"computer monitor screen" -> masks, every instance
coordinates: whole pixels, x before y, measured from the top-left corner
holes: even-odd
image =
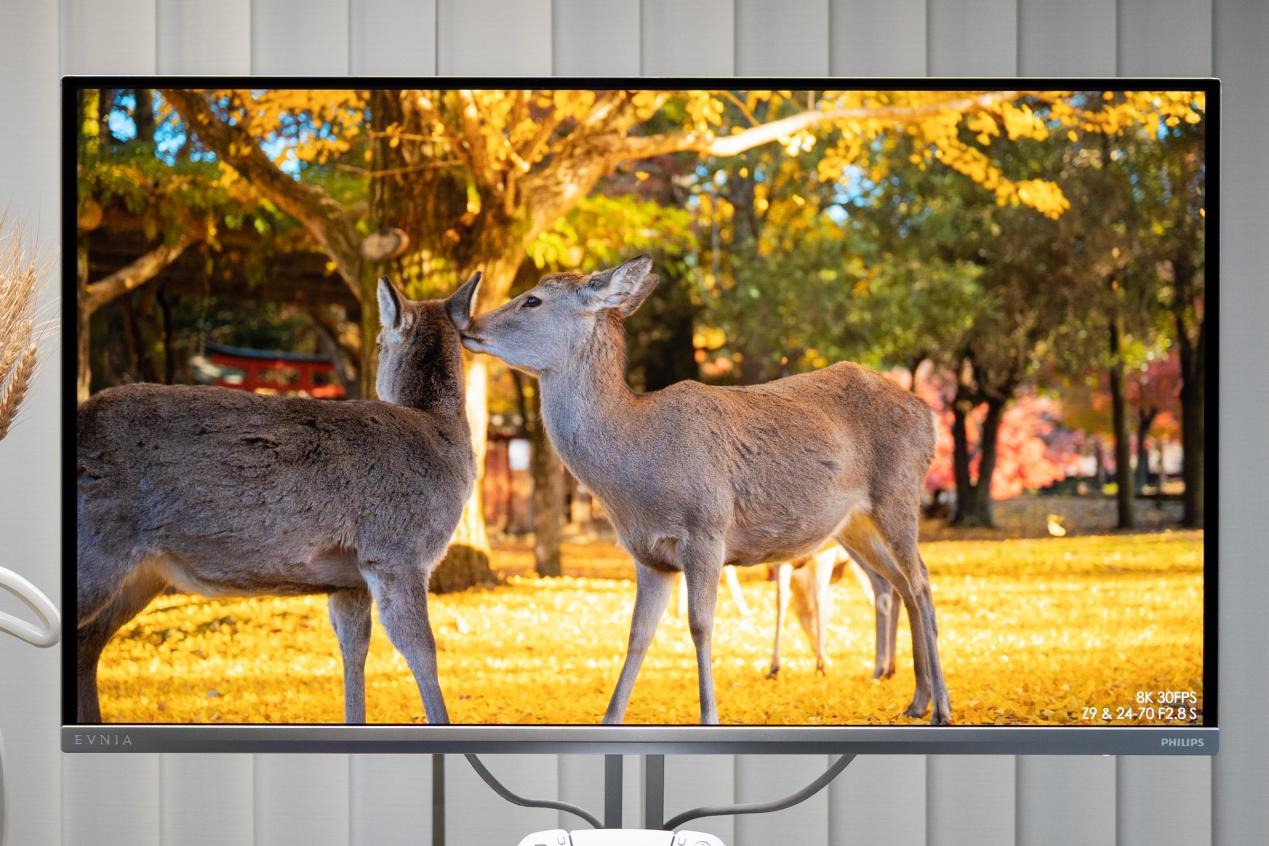
[[[65,609],[64,745],[68,749],[593,749],[658,745],[707,750],[1210,752],[1215,749],[1215,556],[1216,258],[1214,245],[1217,87],[1213,81],[475,80],[374,80],[68,78],[64,84]]]

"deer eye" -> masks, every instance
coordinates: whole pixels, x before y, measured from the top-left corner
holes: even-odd
[[[534,296],[528,296],[522,304],[522,308],[535,308],[541,305],[541,300]]]

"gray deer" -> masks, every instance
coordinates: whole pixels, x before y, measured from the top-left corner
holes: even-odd
[[[388,635],[414,672],[429,723],[447,722],[427,608],[428,577],[444,553],[474,481],[474,463],[465,405],[460,330],[467,326],[480,277],[478,272],[446,300],[406,301],[384,277],[377,288],[382,325],[376,390],[383,401],[332,402],[303,398],[265,397],[226,388],[138,384],[103,390],[79,407],[77,429],[77,525],[78,715],[81,722],[101,722],[96,679],[99,656],[112,635],[159,594],[170,589],[209,596],[329,594],[329,614],[342,651],[347,723],[365,722],[365,663],[371,631],[371,600],[377,604]]]
[[[798,558],[832,537],[896,587],[908,611],[914,646],[916,690],[906,713],[919,718],[931,708],[934,725],[950,722],[949,699],[937,651],[936,624],[927,571],[917,549],[919,493],[936,444],[933,412],[920,401],[875,372],[849,362],[755,386],[726,388],[685,381],[656,392],[636,395],[626,384],[623,320],[634,312],[657,284],[650,257],[642,256],[591,275],[553,274],[500,308],[475,318],[463,332],[466,348],[496,356],[539,379],[544,423],[552,442],[571,472],[601,498],[622,544],[636,560],[636,595],[626,659],[603,721],[621,723],[637,674],[671,595],[675,572],[685,573],[689,602],[689,628],[696,648],[701,723],[718,723],[711,659],[712,630],[721,567]]]

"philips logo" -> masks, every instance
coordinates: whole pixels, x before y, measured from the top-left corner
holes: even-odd
[[[1175,747],[1184,748],[1204,747],[1205,743],[1205,739],[1200,737],[1166,737],[1161,739],[1161,746],[1171,748]]]
[[[75,734],[74,745],[79,746],[132,746],[133,742],[130,736],[126,734]]]

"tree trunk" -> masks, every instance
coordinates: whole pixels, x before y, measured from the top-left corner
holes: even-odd
[[[1153,407],[1147,408],[1138,409],[1136,449],[1137,460],[1136,464],[1134,485],[1137,492],[1143,492],[1149,481],[1149,452],[1147,446],[1147,440],[1151,426],[1158,413],[1158,409]],[[1160,484],[1158,492],[1162,493]]]
[[[976,490],[971,482],[967,419],[973,406],[967,401],[956,399],[953,403],[953,420],[952,431],[954,447],[953,456],[953,467],[956,492],[956,506],[950,522],[954,525],[962,525],[975,510]]]
[[[1118,529],[1131,529],[1135,527],[1133,476],[1131,464],[1131,452],[1125,379],[1121,350],[1121,318],[1117,315],[1112,319],[1109,329],[1109,343],[1111,362],[1109,373],[1109,384],[1111,397],[1117,493]]]
[[[531,444],[532,506],[532,521],[534,537],[535,570],[539,576],[553,577],[562,576],[561,543],[564,506],[564,477],[561,464],[542,424],[540,409],[540,393],[535,383],[529,404],[531,415],[526,415],[526,425],[529,430]]]
[[[980,460],[972,525],[995,529],[994,514],[994,504],[991,493],[991,485],[998,456],[998,436],[1006,401],[998,399],[989,399],[980,439]]]
[[[957,526],[994,528],[994,505],[991,495],[991,483],[998,457],[998,436],[1006,401],[994,398],[987,400],[987,408],[978,443],[979,467],[976,481],[971,479],[968,437],[968,419],[972,407],[964,399],[953,404],[953,439],[954,443],[953,462],[957,494],[956,510],[950,523]]]
[[[1181,402],[1182,476],[1184,486],[1182,526],[1200,529],[1204,524],[1204,453],[1205,399],[1204,378],[1206,343],[1205,323],[1200,326],[1198,343],[1194,345],[1184,331],[1184,327],[1178,318],[1178,342],[1182,375]]]
[[[77,402],[81,403],[89,398],[91,391],[90,333],[92,312],[85,306],[88,271],[88,253],[86,240],[81,236],[77,248],[77,295],[78,305],[76,309],[77,321]]]

